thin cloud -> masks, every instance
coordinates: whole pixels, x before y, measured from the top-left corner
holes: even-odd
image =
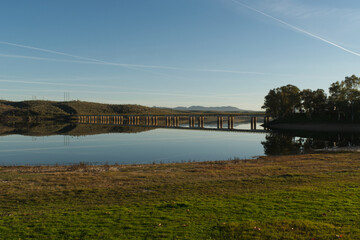
[[[236,97],[237,96],[254,95],[253,93],[249,94],[245,93],[246,94],[231,94],[225,93],[221,94],[215,93],[186,93],[170,91],[155,91],[143,89],[135,88],[114,87],[110,87],[112,89],[118,89],[121,91],[102,91],[98,89],[99,88],[109,88],[109,87],[98,85],[84,84],[76,84],[58,83],[46,82],[30,81],[14,80],[10,80],[0,79],[0,82],[15,83],[27,84],[44,85],[48,85],[70,87],[88,87],[97,88],[97,90],[96,91],[86,90],[73,90],[70,92],[75,93],[102,94],[102,95],[107,94],[127,94],[146,95],[167,96],[193,98],[217,98],[221,99],[228,98],[232,96]],[[65,90],[43,89],[38,90],[26,89],[20,89],[0,89],[0,93],[4,95],[13,95],[7,93],[12,91],[35,92],[62,92]],[[22,96],[21,94],[16,96]]]
[[[90,64],[107,65],[124,67],[131,68],[151,68],[162,69],[177,70],[181,70],[180,68],[170,67],[165,66],[147,65],[126,64],[108,62],[100,61],[88,61],[72,60],[62,59],[50,58],[38,57],[22,55],[2,54],[0,54],[1,57],[18,58],[23,59],[38,60],[51,61],[60,62],[77,63]]]
[[[208,69],[188,68],[174,67],[170,66],[156,65],[130,64],[124,63],[117,63],[105,61],[100,60],[66,53],[52,50],[24,45],[10,42],[0,41],[0,44],[2,44],[24,48],[45,52],[60,55],[76,58],[81,60],[72,60],[64,59],[48,58],[31,56],[21,55],[4,54],[0,54],[0,57],[4,57],[24,59],[35,60],[49,61],[60,62],[72,63],[89,64],[95,64],[104,65],[117,66],[147,72],[152,74],[165,76],[174,78],[178,79],[182,79],[180,77],[162,73],[151,71],[145,69],[158,69],[167,70],[184,71],[211,72],[227,73],[259,75],[282,75],[284,74],[269,73],[250,71],[229,70],[223,69]]]
[[[267,8],[274,12],[288,16],[295,17],[301,19],[307,19],[322,18],[320,19],[331,17],[333,20],[335,15],[338,21],[344,21],[350,24],[359,24],[357,23],[360,19],[360,8],[347,8],[342,6],[341,8],[334,8],[326,6],[320,8],[316,6],[309,5],[302,1],[292,0],[274,0],[267,4],[265,3]]]
[[[92,84],[83,84],[63,83],[54,82],[38,81],[34,81],[22,80],[16,79],[18,80],[10,79],[0,79],[0,82],[13,83],[25,84],[36,85],[47,85],[54,86],[73,87],[79,87],[83,88],[84,87],[92,88],[96,88],[98,92],[99,88],[103,88],[108,89],[108,88],[112,89],[129,90],[140,91],[144,91],[157,93],[160,91],[153,91],[148,89],[140,88],[134,88],[118,86],[111,86]]]
[[[235,70],[217,69],[196,69],[196,71],[205,72],[223,73],[227,73],[244,74],[258,75],[275,76],[294,76],[290,74],[285,74],[267,73],[260,72],[248,71],[239,71]]]
[[[244,7],[260,14],[276,21],[293,29],[297,31],[305,34],[319,40],[324,42],[335,47],[340,49],[344,51],[360,57],[360,53],[353,51],[335,43],[321,37],[315,34],[309,32],[305,30],[295,26],[282,20],[272,16],[259,10],[249,6],[243,3],[236,0],[231,0],[231,1]]]

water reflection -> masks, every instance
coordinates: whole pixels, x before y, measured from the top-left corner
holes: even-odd
[[[0,123],[0,135],[4,136],[9,135],[18,134],[26,136],[42,136],[63,135],[80,136],[101,134],[110,133],[137,133],[146,131],[150,131],[156,128],[152,127],[140,127],[108,125],[83,124],[69,123],[65,123],[49,121],[50,122],[24,123]]]
[[[20,165],[69,164],[83,162],[94,164],[115,163],[122,164],[197,161],[226,160],[235,158],[246,159],[262,155],[273,155],[296,154],[311,152],[316,149],[330,148],[336,146],[340,147],[355,146],[360,146],[360,135],[355,133],[350,134],[340,133],[286,132],[278,132],[252,131],[248,123],[237,123],[232,130],[226,129],[216,129],[216,123],[205,125],[205,129],[167,128],[162,128],[139,126],[130,126],[44,122],[40,123],[13,123],[0,125],[0,165]]]
[[[344,133],[330,132],[326,133],[322,132],[311,132],[281,131],[277,131],[268,133],[265,137],[265,141],[260,142],[264,148],[264,153],[267,155],[276,155],[295,154],[308,153],[320,149],[326,149],[340,147],[351,147],[360,146],[360,133]]]
[[[136,127],[103,125],[69,124],[55,124],[49,125],[44,124],[25,126],[8,126],[4,128],[0,137],[0,165],[38,165],[69,164],[83,162],[93,164],[140,164],[192,161],[226,160],[236,158],[247,159],[259,155],[263,155],[263,149],[260,143],[264,138],[264,133],[255,134],[251,132],[240,132],[194,129],[188,130],[173,128]],[[250,126],[247,124],[242,127]]]

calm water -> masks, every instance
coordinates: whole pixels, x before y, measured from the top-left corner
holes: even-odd
[[[265,138],[265,134],[261,133],[247,133],[172,129],[164,129],[160,128],[156,129],[134,133],[110,133],[80,136],[58,135],[35,137],[36,136],[9,135],[0,137],[0,165],[18,165],[71,164],[81,162],[93,163],[96,164],[107,163],[111,164],[116,163],[120,164],[174,162],[191,161],[224,160],[232,158],[249,158],[264,154],[264,149],[261,143]],[[249,129],[249,124],[236,125],[236,128]]]
[[[295,133],[253,133],[171,129],[141,129],[134,127],[125,129],[120,127],[114,127],[105,129],[89,129],[91,135],[79,134],[79,128],[83,131],[93,127],[86,126],[67,126],[63,129],[71,129],[61,135],[38,136],[8,135],[0,136],[0,165],[38,165],[71,164],[82,162],[97,164],[124,164],[157,163],[192,161],[225,160],[236,158],[242,159],[262,155],[294,154],[304,152],[309,149],[329,147],[338,144],[347,146],[359,144],[359,136],[343,136],[338,134],[326,136],[300,136]],[[236,129],[249,129],[249,124],[237,124]],[[101,131],[109,131],[114,133],[97,133]]]

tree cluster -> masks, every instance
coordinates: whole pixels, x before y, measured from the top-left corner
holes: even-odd
[[[329,97],[323,89],[312,90],[308,89],[301,90],[297,87],[293,85],[288,85],[270,90],[269,92],[265,97],[264,105],[262,107],[267,113],[276,118],[286,118],[300,113],[305,114],[309,117],[323,115],[330,115],[335,116],[339,119],[352,120],[359,120],[360,114],[360,78],[354,75],[350,77],[345,77],[344,81],[332,83],[329,89]]]

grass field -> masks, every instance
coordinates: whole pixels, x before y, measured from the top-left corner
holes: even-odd
[[[264,157],[254,160],[239,160],[214,162],[141,165],[115,165],[91,166],[83,164],[68,166],[14,167],[0,167],[0,239],[360,239],[360,153],[338,153],[336,154],[317,154],[294,156]]]

